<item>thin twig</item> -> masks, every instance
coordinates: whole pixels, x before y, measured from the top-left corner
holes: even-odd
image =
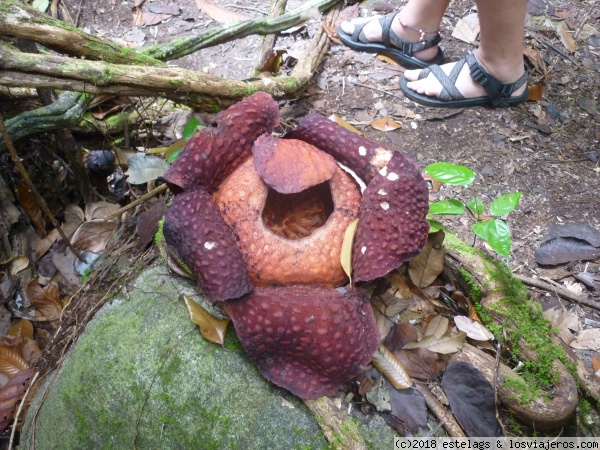
[[[370,86],[355,82],[351,80],[348,80],[349,83],[354,85],[357,86],[369,89],[388,95],[401,99],[405,98],[392,93],[391,93],[385,90]]]
[[[524,283],[530,286],[539,288],[546,291],[555,293],[557,295],[573,302],[599,310],[600,310],[600,303],[596,302],[592,302],[559,285],[555,285],[537,278],[533,278],[516,274],[514,276],[519,279]]]
[[[28,188],[36,200],[40,208],[56,229],[66,244],[73,252],[80,261],[85,262],[81,255],[79,250],[73,246],[64,232],[58,221],[49,209],[46,203],[37,190],[25,168],[20,160],[15,148],[6,129],[2,115],[0,115],[0,133],[2,134],[4,141],[14,163]]]
[[[110,220],[120,216],[123,213],[135,207],[140,204],[145,202],[156,195],[157,195],[166,191],[168,187],[166,184],[164,184],[157,187],[125,206],[116,211],[103,219]]]
[[[442,422],[445,429],[449,436],[454,437],[465,437],[464,433],[454,418],[442,404],[435,397],[424,383],[419,382],[415,382],[416,387],[425,398],[428,407],[438,420]]]
[[[19,418],[29,393],[32,387],[35,383],[41,372],[36,372],[29,385],[22,399],[14,419],[14,421],[11,432],[8,448],[8,450],[12,449]]]

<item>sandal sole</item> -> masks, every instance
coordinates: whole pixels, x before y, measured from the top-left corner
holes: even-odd
[[[413,101],[426,106],[446,108],[458,108],[478,106],[493,106],[491,100],[488,96],[484,96],[466,99],[445,101],[434,97],[418,93],[408,88],[406,79],[403,75],[400,80],[400,87],[405,96]],[[501,104],[495,107],[507,107],[517,105],[526,101],[528,97],[528,89],[526,86],[524,93],[518,96],[507,99]]]
[[[347,34],[340,28],[338,28],[337,32],[340,39],[344,45],[354,50],[369,53],[375,53],[383,55],[393,60],[397,63],[408,69],[420,69],[425,68],[433,64],[439,64],[443,63],[444,57],[444,53],[442,49],[438,47],[438,53],[434,59],[427,61],[423,61],[405,54],[398,49],[386,46],[384,44],[376,42],[369,43],[365,43],[354,41],[351,36]]]

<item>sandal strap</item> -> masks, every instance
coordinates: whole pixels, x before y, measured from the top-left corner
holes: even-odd
[[[473,80],[484,87],[485,90],[491,100],[493,106],[499,106],[503,104],[505,100],[509,99],[515,91],[525,84],[528,78],[529,73],[527,68],[525,66],[525,73],[517,80],[513,83],[508,84],[504,84],[496,78],[487,72],[481,67],[473,53],[468,53],[465,59],[470,69],[470,74]]]
[[[426,68],[422,69],[418,76],[418,79],[424,79],[431,73],[440,83],[442,87],[439,97],[439,99],[444,101],[465,99],[464,97],[456,87],[456,82],[459,74],[465,62],[464,59],[458,61],[454,66],[448,76],[439,65],[432,65]]]
[[[399,12],[397,11],[381,17],[379,21],[382,31],[382,43],[387,46],[397,48],[406,55],[411,56],[416,52],[430,48],[441,42],[442,38],[439,32],[432,38],[417,42],[406,42],[400,39],[396,33],[392,30],[392,26],[394,19]],[[364,27],[371,21],[364,21],[366,22],[355,25],[351,40],[363,43],[370,43],[363,32]]]
[[[442,38],[439,32],[438,32],[431,38],[416,42],[407,42],[402,40],[392,29],[392,24],[395,17],[399,12],[395,12],[385,16],[380,19],[380,24],[382,28],[382,32],[383,42],[388,46],[392,45],[400,49],[402,53],[411,56],[416,52],[430,48],[440,43]]]

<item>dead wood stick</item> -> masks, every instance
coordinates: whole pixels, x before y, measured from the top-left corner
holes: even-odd
[[[277,39],[277,35],[274,33],[266,36],[263,41],[259,51],[259,54],[256,65],[251,72],[251,76],[257,76],[261,70],[267,63],[273,52],[273,49]],[[287,0],[274,0],[271,6],[269,14],[270,17],[277,17],[284,13],[287,5]]]
[[[519,279],[524,283],[530,286],[539,288],[549,292],[555,293],[557,295],[573,302],[599,310],[600,310],[600,304],[588,300],[576,294],[561,286],[552,284],[539,279],[515,274],[514,276]]]
[[[0,115],[0,133],[1,133],[12,160],[19,172],[28,188],[31,192],[42,211],[57,230],[66,244],[73,252],[79,260],[85,263],[85,260],[82,258],[79,250],[73,246],[64,232],[58,221],[49,209],[46,203],[37,190],[25,168],[21,162],[14,146],[6,129],[2,115]]]
[[[425,397],[426,403],[429,408],[436,417],[442,424],[444,428],[450,437],[465,437],[465,435],[461,428],[453,416],[437,399],[430,391],[427,386],[420,382],[415,382],[415,385],[421,394]]]
[[[119,209],[113,213],[103,219],[106,220],[111,220],[118,217],[123,213],[145,202],[156,195],[157,195],[166,191],[168,186],[166,184],[162,184],[154,189],[138,198],[127,205]]]
[[[349,421],[350,417],[342,411],[338,409],[329,397],[322,397],[315,399],[304,400],[304,403],[316,417],[323,433],[333,449],[354,450],[366,450],[367,447],[363,439],[357,426]]]

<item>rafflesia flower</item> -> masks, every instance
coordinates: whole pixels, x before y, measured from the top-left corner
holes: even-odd
[[[367,294],[356,285],[385,275],[418,254],[426,242],[429,225],[425,218],[428,208],[427,186],[415,164],[400,153],[388,150],[347,130],[319,115],[309,115],[300,121],[298,128],[281,138],[271,136],[279,120],[278,104],[267,94],[258,92],[217,115],[213,124],[193,137],[164,177],[175,196],[165,215],[164,233],[167,244],[196,276],[198,287],[210,301],[221,303],[231,318],[243,348],[267,379],[304,399],[334,394],[342,385],[358,375],[369,362],[381,340]],[[353,248],[351,285],[341,265],[340,254],[345,231],[355,219],[359,220]],[[359,186],[340,164],[350,169],[368,185],[362,195]]]

